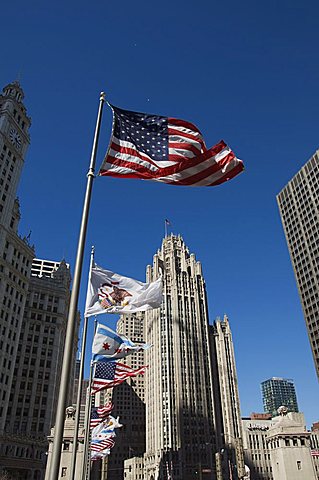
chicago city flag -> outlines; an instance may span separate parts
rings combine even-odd
[[[159,307],[162,302],[162,281],[160,277],[155,282],[144,283],[103,269],[96,265],[91,269],[91,276],[88,288],[85,315],[88,316],[106,313],[119,313],[143,311]]]
[[[103,358],[116,359],[123,358],[133,353],[151,347],[147,344],[142,344],[138,345],[134,343],[124,335],[117,333],[105,325],[99,324],[97,326],[95,335],[93,341],[92,352],[94,361],[105,359]]]
[[[98,175],[106,176],[133,178],[158,181],[176,185],[201,186],[213,186],[226,182],[243,171],[243,162],[237,158],[232,150],[222,140],[211,148],[207,149],[201,133],[197,127],[187,121],[155,115],[124,110],[117,107],[111,106],[113,113],[113,131],[108,150]]]

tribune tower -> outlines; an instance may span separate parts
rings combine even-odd
[[[150,366],[146,375],[146,430],[145,479],[152,480],[174,478],[174,480],[186,480],[196,478],[211,479],[214,469],[215,436],[212,379],[209,344],[208,317],[205,284],[200,263],[196,259],[194,254],[190,254],[182,238],[171,235],[163,240],[161,248],[154,256],[153,263],[147,270],[147,280],[152,281],[162,275],[164,287],[164,300],[161,308],[146,312],[145,330],[145,340],[154,346],[146,352],[146,363]]]

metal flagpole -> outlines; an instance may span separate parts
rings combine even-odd
[[[91,392],[92,384],[93,370],[94,366],[92,360],[91,362],[90,371],[90,375],[88,389],[88,396],[86,413],[85,417],[85,434],[83,454],[82,480],[85,480],[88,472],[88,478],[90,477],[90,460],[89,456],[90,452],[89,446],[90,440],[90,425],[92,405],[92,396]],[[89,473],[88,471],[89,468]]]
[[[58,403],[55,423],[54,434],[53,448],[50,466],[49,480],[59,480],[59,472],[65,415],[66,401],[69,388],[70,374],[72,370],[72,358],[78,301],[83,260],[86,235],[93,182],[94,178],[97,148],[101,122],[103,105],[105,101],[105,94],[101,92],[98,112],[91,156],[90,164],[87,176],[87,184],[83,208],[78,244],[77,254],[69,310],[66,334],[63,360]]]
[[[91,453],[89,448],[90,440],[90,426],[92,406],[92,392],[91,394],[94,365],[93,361],[91,359],[89,382],[87,392],[88,392],[88,396],[86,404],[85,419],[84,425],[85,429],[85,433],[83,453],[82,480],[86,480],[86,478],[90,479],[90,459],[89,454]],[[97,326],[97,321],[95,315],[94,328],[94,337],[96,332]]]
[[[74,480],[76,462],[78,442],[79,421],[80,417],[80,413],[82,390],[82,385],[84,366],[85,358],[86,342],[88,321],[88,317],[85,315],[83,329],[81,349],[81,357],[79,374],[78,387],[76,406],[75,424],[74,429],[73,444],[73,448],[71,461],[70,474],[69,479]],[[94,246],[92,246],[91,251],[91,256],[89,273],[88,284],[88,292],[91,278],[91,273],[94,261]]]

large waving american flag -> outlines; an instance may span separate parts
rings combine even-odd
[[[243,171],[243,162],[237,158],[232,150],[222,141],[207,150],[201,133],[195,125],[186,121],[172,118],[124,110],[117,107],[111,106],[113,113],[113,130],[109,148],[99,173],[102,176],[134,178],[153,180],[176,185],[205,186],[212,186],[224,183]]]

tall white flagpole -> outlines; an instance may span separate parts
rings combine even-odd
[[[84,252],[89,212],[93,182],[95,174],[95,169],[96,157],[102,114],[103,105],[105,101],[105,95],[103,91],[100,95],[100,100],[93,143],[90,164],[87,176],[87,184],[83,208],[78,244],[77,254],[69,310],[62,367],[59,395],[54,432],[54,437],[49,476],[49,480],[59,480],[59,473],[61,453],[62,446],[66,404],[69,387],[70,375],[73,366],[72,363],[75,327],[76,323],[77,309]]]
[[[80,415],[82,388],[83,373],[84,369],[85,357],[86,343],[88,320],[88,316],[85,316],[83,329],[81,349],[81,356],[79,373],[78,388],[76,406],[75,422],[74,427],[73,446],[71,462],[70,473],[70,480],[74,479],[76,463],[77,456],[78,440],[79,423]],[[88,280],[88,286],[87,293],[89,290],[91,279],[91,272],[93,267],[94,261],[94,246],[92,246],[91,251],[91,256],[89,273]]]

